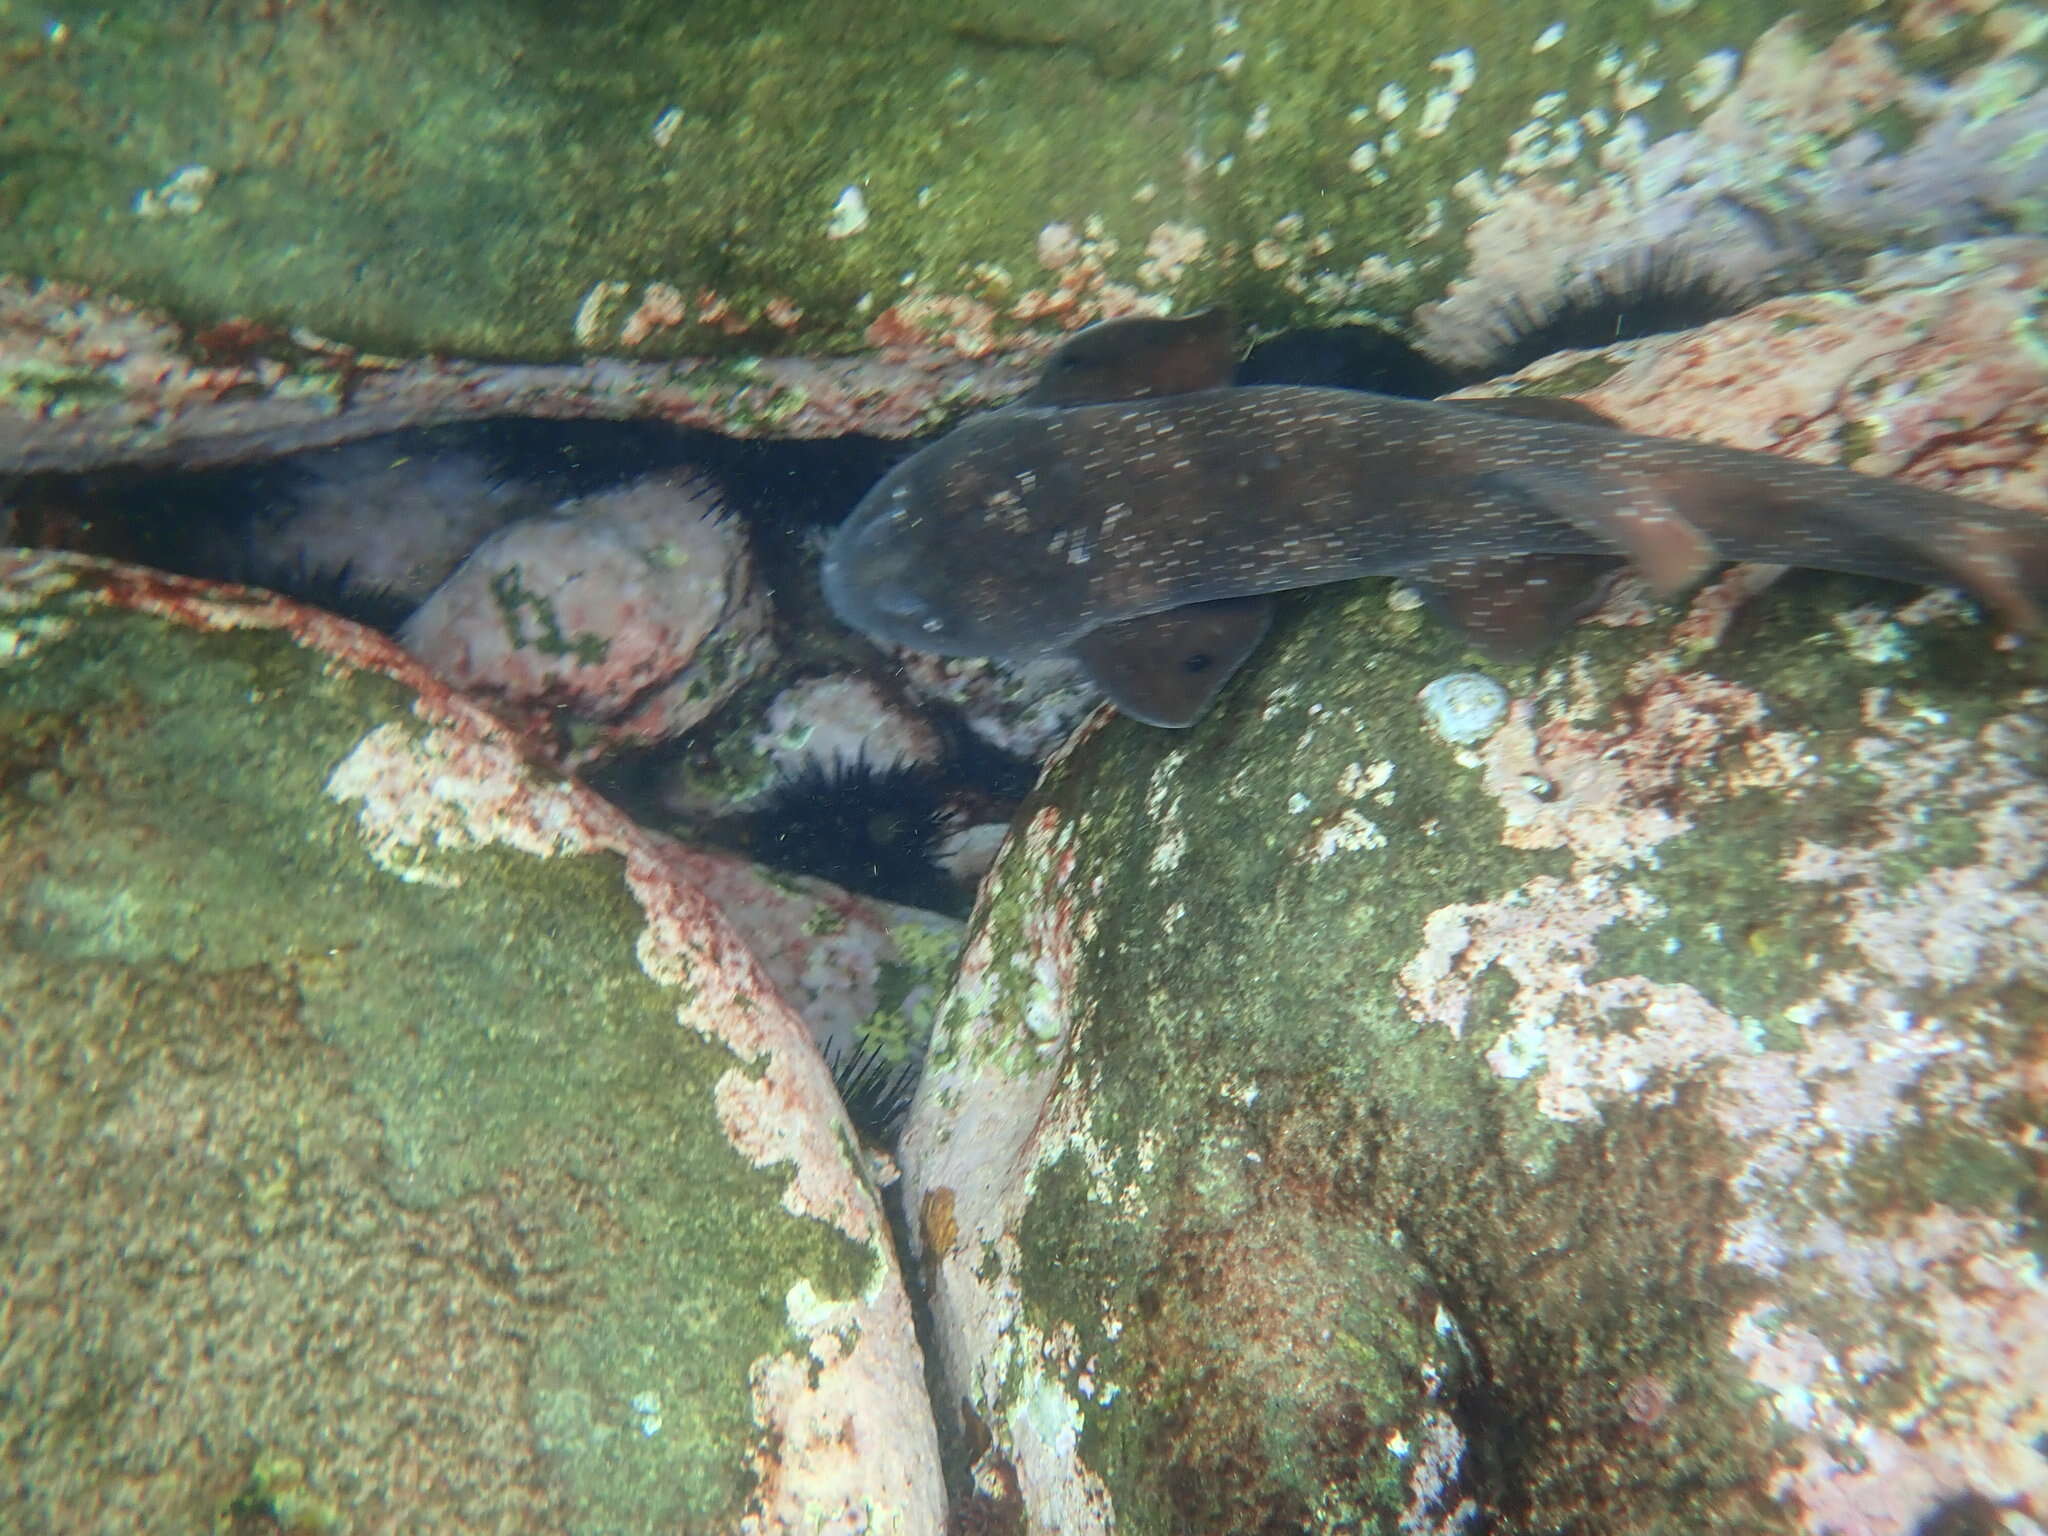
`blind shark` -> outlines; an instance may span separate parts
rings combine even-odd
[[[1763,561],[1970,589],[2013,628],[2035,630],[2048,584],[2048,519],[1854,471],[1711,444],[1628,433],[1569,400],[1426,401],[1294,384],[1228,387],[1237,344],[1228,314],[1212,311],[1182,319],[1112,320],[1079,333],[1053,353],[1035,387],[1015,404],[976,417],[899,463],[861,500],[830,541],[822,572],[827,602],[845,622],[876,640],[930,652],[1018,661],[1069,654],[1124,712],[1153,725],[1189,726],[1264,636],[1277,592],[1378,574],[1402,574],[1472,637],[1528,651],[1583,608],[1591,577],[1626,561],[1663,594],[1679,593],[1727,560]]]

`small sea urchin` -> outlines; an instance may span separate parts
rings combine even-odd
[[[961,891],[939,862],[940,845],[953,824],[944,786],[938,774],[925,767],[876,766],[865,758],[812,760],[780,784],[753,820],[752,856],[777,868],[822,878],[856,892],[931,910],[953,912],[961,905]]]
[[[891,1144],[907,1113],[921,1072],[921,1061],[904,1058],[881,1042],[872,1039],[844,1051],[827,1046],[825,1060],[852,1125],[864,1138],[883,1147]]]

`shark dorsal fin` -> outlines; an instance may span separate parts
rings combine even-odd
[[[1074,406],[1153,398],[1228,386],[1236,361],[1237,329],[1229,311],[1219,306],[1184,318],[1132,317],[1104,322],[1076,333],[1053,352],[1033,389],[1018,403],[1028,406]]]

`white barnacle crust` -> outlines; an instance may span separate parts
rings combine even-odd
[[[828,219],[825,232],[828,239],[838,240],[848,238],[866,228],[869,221],[869,212],[863,195],[858,186],[849,184],[839,192]]]
[[[1718,100],[1732,87],[1739,73],[1739,57],[1730,49],[1720,49],[1705,55],[1686,76],[1681,89],[1681,97],[1688,108],[1698,111]]]
[[[1471,48],[1465,47],[1432,58],[1430,67],[1447,75],[1446,85],[1455,93],[1460,95],[1469,90],[1476,78],[1476,56]]]
[[[1430,139],[1440,136],[1448,126],[1459,100],[1458,95],[1447,87],[1441,87],[1426,96],[1416,131],[1418,138]]]
[[[1418,696],[1431,729],[1447,742],[1459,745],[1475,744],[1491,735],[1506,717],[1509,695],[1499,683],[1481,673],[1465,672],[1446,675],[1427,685]]]

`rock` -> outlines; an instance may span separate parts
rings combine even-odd
[[[2048,283],[2048,239],[2013,237],[1954,244],[1874,259],[1858,281],[1825,291],[1777,297],[1707,326],[1594,351],[1559,353],[1481,391],[1570,395],[1634,431],[1707,440],[1886,474],[1904,474],[1939,489],[2048,512],[2048,448],[2033,427],[2048,411],[2048,352],[2031,340],[2040,293]]]
[[[912,1064],[922,1056],[936,1003],[958,955],[963,925],[942,915],[859,895],[818,879],[772,872],[734,855],[676,844],[673,853],[689,876],[744,938],[751,953],[808,1027],[826,1060],[847,1061],[865,1049],[880,1051],[892,1065]]]
[[[515,517],[546,510],[540,495],[505,479],[491,464],[469,452],[409,445],[362,443],[298,457],[290,467],[298,473],[276,506],[265,509],[236,532],[244,547],[220,551],[223,568],[245,568],[252,583],[291,590],[304,586],[331,588],[339,598],[396,606],[402,612],[423,602],[484,538]]]
[[[1537,666],[1484,664],[1386,582],[1301,593],[1214,711],[1185,734],[1096,717],[1054,761],[987,882],[898,1152],[949,1402],[964,1398],[984,1496],[1020,1503],[1030,1530],[1767,1531],[1912,1536],[1970,1517],[2029,1531],[2048,1521],[2048,1289],[2041,1224],[2048,1165],[2048,642],[1997,636],[1955,595],[1738,565],[1675,612],[1626,583]],[[2026,339],[2042,245],[1999,240],[1878,264],[1859,290],[1780,300],[1703,330],[1539,365],[1503,387],[1567,389],[1637,425],[1892,467],[1969,496],[2048,507],[2048,468],[2036,436],[2045,375]],[[1440,683],[1460,675],[1488,718],[1445,735]]]
[[[1479,748],[1454,747],[1432,729],[1419,696],[1432,679],[1471,663],[1444,631],[1389,608],[1379,585],[1299,603],[1221,708],[1184,736],[1118,723],[1086,732],[1050,775],[991,877],[900,1148],[947,1381],[993,1439],[983,1486],[1016,1479],[1034,1531],[1473,1529],[1910,1533],[1961,1500],[2048,1517],[2048,1288],[2039,1253],[2048,1105],[2048,669],[2039,650],[2001,654],[1982,625],[1868,606],[1838,625],[1814,596],[1772,599],[1738,631],[1716,622],[1710,593],[1683,622],[1580,632],[1541,670],[1512,673],[1509,720]],[[1895,623],[1899,651],[1877,660],[1857,645],[1863,629]]]
[[[74,472],[120,464],[158,468],[196,468],[263,459],[407,428],[512,415],[563,419],[646,418],[738,436],[826,437],[860,430],[897,437],[928,428],[951,412],[999,402],[1027,382],[1035,356],[973,361],[936,348],[884,357],[637,362],[611,359],[556,364],[377,357],[323,338],[253,324],[191,329],[158,310],[72,284],[0,275],[0,462],[18,472]]]
[[[808,1033],[674,850],[523,752],[490,717],[372,633],[277,599],[79,558],[13,553],[0,566],[0,1122],[7,1145],[0,1435],[9,1446],[5,1500],[26,1529],[154,1532],[262,1524],[310,1530],[938,1532],[942,1497],[917,1345],[880,1209]]]
[[[1659,268],[1739,299],[1756,297],[1766,284],[1812,286],[1842,255],[1999,232],[2045,233],[2038,211],[2012,224],[1983,214],[2036,201],[2048,181],[2048,92],[2042,91],[2041,38],[1984,13],[1983,54],[1928,67],[1932,49],[1957,42],[1965,24],[1943,8],[1909,5],[1895,9],[1896,25],[1872,25],[1869,17],[1836,33],[1798,16],[1778,16],[1746,49],[1710,48],[1676,70],[1668,48],[1602,42],[1611,98],[1583,112],[1584,99],[1544,100],[1509,138],[1510,154],[1470,195],[1478,216],[1463,231],[1466,267],[1441,300],[1425,304],[1415,317],[1424,347],[1453,364],[1484,365],[1520,332],[1576,298],[1639,287]],[[1598,139],[1599,176],[1578,177],[1590,137]]]
[[[455,685],[501,704],[557,747],[565,763],[584,764],[618,748],[668,741],[704,719],[767,660],[772,649],[767,602],[755,586],[746,533],[721,510],[717,489],[699,476],[653,475],[623,487],[564,503],[552,517],[523,520],[486,539],[399,630],[402,643]]]
[[[754,748],[768,758],[782,780],[800,776],[809,764],[828,769],[836,764],[864,762],[878,769],[932,766],[944,756],[944,743],[931,723],[890,698],[873,681],[855,676],[833,675],[806,679],[780,691],[767,707],[762,729],[753,740]]]
[[[980,658],[945,657],[891,648],[905,682],[920,695],[952,705],[975,734],[998,750],[1028,760],[1042,760],[1058,746],[1103,697],[1076,662],[1062,656],[1014,664]]]
[[[982,822],[963,827],[946,838],[940,849],[941,861],[954,878],[969,886],[976,886],[987,873],[1010,829],[1007,822]]]
[[[1484,14],[1362,0],[1219,14],[1186,0],[1106,17],[1075,0],[1022,14],[993,3],[806,12],[790,28],[679,29],[663,7],[636,5],[600,29],[544,13],[449,4],[427,22],[291,7],[245,25],[180,0],[72,30],[30,13],[0,23],[17,109],[8,120],[18,215],[1,226],[0,372],[0,461],[51,468],[248,454],[252,435],[302,445],[485,410],[650,415],[744,433],[912,432],[1015,387],[1049,339],[1098,318],[1193,309],[1224,293],[1259,327],[1370,323],[1409,328],[1435,355],[1483,376],[1558,307],[1671,275],[1735,299],[1834,281],[1862,252],[1998,232],[2043,234],[2048,147],[2043,37],[2025,5],[1894,0],[1787,15],[1770,0],[1660,0],[1655,18],[1612,27],[1518,0]],[[181,338],[127,304],[155,305],[193,324]],[[273,91],[222,91],[221,78],[262,79]],[[75,144],[112,146],[80,164]]]

